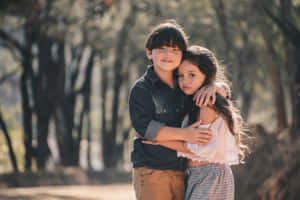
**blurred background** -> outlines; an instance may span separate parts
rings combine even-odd
[[[249,144],[252,152],[247,158],[245,164],[234,167],[236,186],[236,199],[300,199],[300,138],[300,0],[204,0],[198,1],[180,0],[0,0],[0,187],[5,187],[121,182],[130,183],[131,170],[130,155],[134,133],[129,120],[127,101],[129,89],[136,79],[145,71],[148,61],[145,54],[144,43],[147,35],[154,26],[168,19],[175,19],[182,26],[189,37],[191,44],[202,45],[212,50],[220,62],[225,68],[232,83],[233,98],[250,127],[250,135],[254,138]]]

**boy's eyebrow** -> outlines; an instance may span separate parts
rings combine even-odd
[[[199,72],[196,70],[188,70],[190,71],[186,71],[189,72]]]

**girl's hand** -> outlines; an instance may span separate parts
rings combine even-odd
[[[209,104],[214,104],[216,100],[216,85],[214,83],[210,83],[212,84],[209,84],[200,88],[195,94],[193,100],[198,107],[205,106],[207,106]]]

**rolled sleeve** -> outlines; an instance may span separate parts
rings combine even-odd
[[[144,85],[140,84],[135,84],[131,90],[129,96],[129,109],[130,117],[132,124],[133,127],[137,132],[140,136],[145,137],[145,138],[150,140],[154,140],[159,131],[164,125],[164,124],[154,120],[155,112],[155,108],[153,103],[151,94],[150,90],[145,87]]]
[[[145,138],[149,139],[150,140],[154,141],[160,129],[164,126],[165,126],[165,124],[154,120],[151,120],[147,127],[145,134]]]

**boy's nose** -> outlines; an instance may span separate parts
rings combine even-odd
[[[188,78],[183,78],[183,83],[186,84],[190,82]]]

